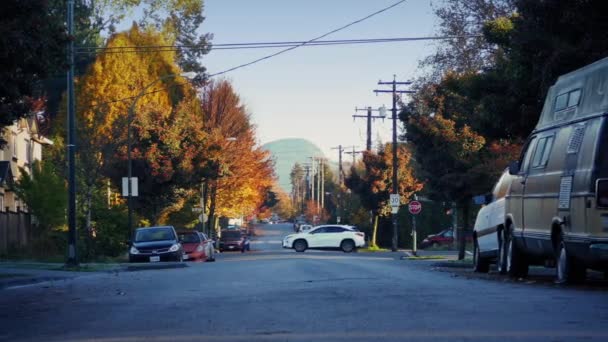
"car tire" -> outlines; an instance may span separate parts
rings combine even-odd
[[[504,235],[504,229],[502,229],[498,231],[497,236],[498,241],[497,242],[498,246],[497,257],[497,269],[500,274],[506,274],[507,272],[507,266],[505,248],[506,243]]]
[[[584,281],[586,277],[586,269],[582,263],[581,263],[569,254],[563,239],[560,239],[558,246],[556,249],[556,277],[555,282],[559,284],[566,284],[579,283]]]
[[[506,270],[509,275],[514,278],[522,278],[527,276],[529,269],[529,265],[525,259],[525,256],[519,247],[514,242],[514,237],[507,235],[508,236],[505,253],[506,255]]]
[[[296,252],[304,252],[308,247],[307,243],[305,240],[301,239],[294,241],[293,246]]]
[[[477,241],[475,238],[474,242],[473,263],[473,267],[475,272],[482,273],[488,273],[489,271],[489,264],[488,260],[481,257],[479,246]]]
[[[349,253],[353,252],[356,248],[354,241],[350,240],[343,240],[340,245],[341,250],[345,253]]]

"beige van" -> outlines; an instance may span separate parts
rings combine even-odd
[[[587,268],[608,272],[608,57],[568,74],[560,76],[555,84],[549,90],[538,124],[526,142],[519,161],[510,164],[509,173],[515,176],[505,202],[505,225],[499,233],[500,245],[498,265],[500,270],[517,277],[526,276],[530,264],[543,264],[556,267],[556,279],[559,283],[584,280]]]

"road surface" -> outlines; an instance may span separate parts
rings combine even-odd
[[[471,279],[446,272],[433,271],[428,262],[400,260],[391,253],[379,254],[314,251],[299,253],[281,248],[281,237],[292,232],[290,224],[261,226],[250,253],[231,252],[218,255],[216,263],[191,263],[185,268],[87,275],[67,281],[0,290],[0,340],[5,341],[608,341],[608,293],[605,288],[586,290],[576,288]]]

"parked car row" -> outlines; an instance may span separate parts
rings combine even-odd
[[[548,92],[539,122],[524,145],[519,160],[512,163],[495,186],[493,193],[494,200],[480,211],[477,217],[474,234],[474,266],[476,271],[487,272],[491,263],[496,263],[499,271],[515,277],[525,277],[531,264],[556,267],[555,279],[560,283],[582,281],[588,268],[608,273],[608,87],[608,57],[571,73],[560,76]]]
[[[150,262],[173,261],[196,260],[215,261],[214,250],[215,250],[213,241],[204,234],[195,230],[176,231],[173,226],[161,226],[157,227],[147,227],[137,228],[134,233],[132,241],[129,241],[129,262]]]
[[[314,227],[299,233],[287,235],[283,240],[282,246],[285,248],[293,249],[297,252],[303,252],[309,249],[318,249],[341,250],[346,253],[354,252],[358,248],[365,247],[365,234],[361,232],[354,226],[340,225],[323,225]]]

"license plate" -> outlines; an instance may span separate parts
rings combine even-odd
[[[184,261],[185,260],[189,259],[189,255],[185,254],[183,256]]]
[[[150,256],[150,262],[159,262],[160,260],[160,256]]]
[[[236,247],[233,246],[229,246],[229,249],[234,249]]]

